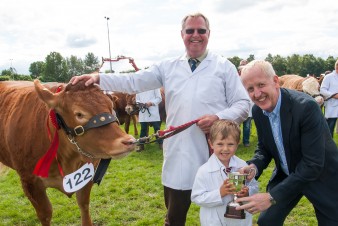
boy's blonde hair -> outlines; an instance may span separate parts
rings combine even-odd
[[[240,133],[241,133],[239,125],[234,121],[222,119],[214,122],[210,130],[209,138],[211,142],[214,142],[218,135],[219,134],[223,137],[220,139],[224,139],[230,136],[232,136],[237,142],[238,144],[240,141]]]

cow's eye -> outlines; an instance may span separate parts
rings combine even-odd
[[[80,112],[77,112],[75,115],[77,119],[81,119],[85,116]]]

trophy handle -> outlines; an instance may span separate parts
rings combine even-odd
[[[253,176],[251,180],[247,183],[246,182],[246,186],[250,186],[251,182],[253,181],[255,177],[257,172],[256,169],[257,168],[250,168],[248,175],[251,175],[253,172]]]

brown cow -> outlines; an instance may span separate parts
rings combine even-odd
[[[65,176],[74,172],[87,162],[91,162],[96,166],[100,158],[115,158],[125,156],[135,148],[132,143],[135,139],[121,130],[118,124],[114,122],[116,117],[112,113],[113,106],[109,98],[95,85],[87,87],[81,82],[75,85],[61,85],[61,91],[55,94],[51,90],[55,91],[57,87],[53,86],[49,89],[36,80],[34,84],[30,82],[0,82],[0,97],[1,101],[0,108],[0,162],[15,170],[19,175],[24,192],[34,207],[38,218],[43,226],[50,225],[52,214],[52,207],[46,193],[47,187],[56,188],[71,198],[73,193],[67,193],[63,186],[63,177],[58,168],[59,163]],[[59,144],[55,158],[50,167],[48,177],[38,177],[32,173],[38,161],[46,152],[49,148],[51,143],[49,135],[57,133],[59,138]],[[76,192],[77,202],[81,212],[82,225],[92,225],[89,209],[90,193],[93,184],[91,181],[82,188]],[[49,116],[49,109],[54,109],[70,130],[70,134],[66,135],[66,130],[62,129],[56,130],[53,126],[54,121]],[[99,127],[86,129],[89,124],[99,125]],[[73,135],[74,132],[81,135]],[[97,114],[101,117],[96,119]],[[106,123],[108,118],[112,119]],[[103,117],[101,113],[108,117]]]
[[[124,123],[124,128],[127,134],[128,132],[129,134],[129,128],[131,120],[132,120],[134,128],[134,135],[138,135],[137,122],[137,116],[135,115],[130,115],[125,111],[127,104],[127,102],[131,100],[134,95],[120,92],[114,92],[111,94],[109,94],[114,103],[114,109],[116,113],[120,123],[122,126]]]
[[[281,87],[286,88],[292,89],[306,93],[313,97],[320,106],[324,103],[324,98],[320,95],[319,90],[320,86],[318,80],[315,78],[311,76],[305,77],[300,77],[302,76],[291,74],[293,75],[284,75],[279,77],[279,83]]]
[[[138,105],[136,102],[136,98],[134,94],[132,97],[131,95],[127,101],[127,105],[125,109],[125,111],[129,114],[133,115],[134,114],[138,114],[139,110],[140,110]],[[162,122],[166,122],[166,117],[165,102],[165,98],[164,87],[160,88],[160,89],[162,100],[159,105],[159,110],[160,118]]]

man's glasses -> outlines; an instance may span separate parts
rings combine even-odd
[[[198,34],[206,34],[207,29],[186,29],[185,32],[187,34],[192,34],[196,31],[194,30],[197,30]]]

